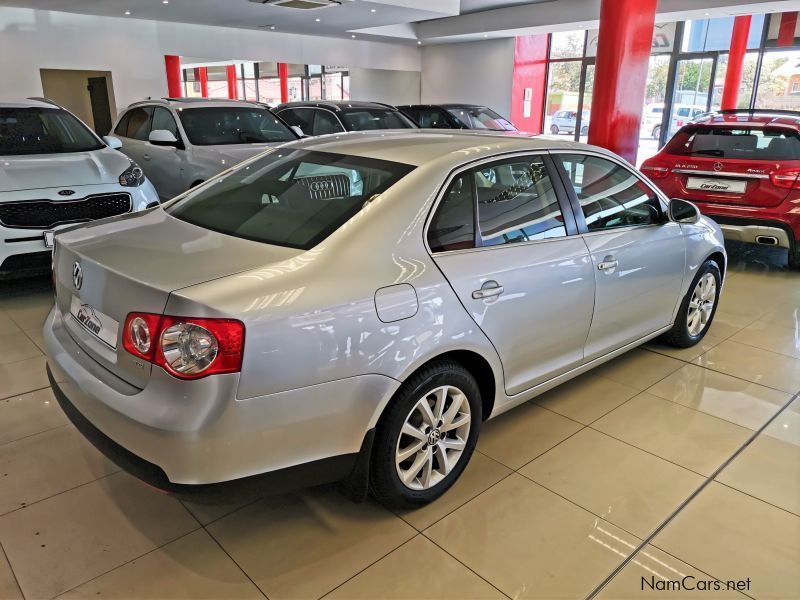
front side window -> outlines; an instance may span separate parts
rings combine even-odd
[[[792,130],[777,127],[769,128],[747,128],[688,126],[680,130],[667,145],[665,151],[670,154],[685,156],[703,156],[724,158],[775,161],[796,160],[800,155],[800,136]]]
[[[298,127],[307,135],[313,135],[313,128],[315,109],[309,108],[288,108],[278,112],[278,115],[287,123],[291,126]]]
[[[656,194],[630,170],[607,159],[586,155],[554,155],[562,163],[577,196],[589,231],[595,231],[625,227],[657,224],[663,221],[662,209]]]
[[[433,252],[474,248],[475,239],[474,222],[474,210],[475,202],[473,192],[473,181],[471,173],[467,172],[456,177],[450,185],[437,208],[428,230],[428,241],[430,248]]]
[[[516,129],[509,121],[490,109],[477,106],[479,107],[461,107],[448,109],[448,112],[467,128],[472,129],[479,129],[501,131],[515,131]]]
[[[392,186],[413,169],[410,165],[368,158],[321,152],[283,149],[272,152],[232,172],[165,207],[174,217],[223,234],[264,243],[307,250],[324,240],[364,207],[366,203]]]
[[[178,114],[189,141],[196,146],[287,142],[297,139],[293,132],[267,109],[252,107],[222,106],[224,107],[197,107],[181,109]]]
[[[437,107],[424,107],[417,110],[416,115],[416,120],[420,127],[425,128],[439,128],[448,129],[452,128],[444,111]]]
[[[539,157],[532,156],[509,159],[476,168],[474,174],[476,184],[479,228],[482,245],[489,246],[541,240],[567,236],[564,220],[553,184],[543,160]]]
[[[126,137],[139,140],[147,140],[151,129],[152,121],[153,107],[138,107],[133,109],[129,112],[128,125]]]
[[[121,117],[117,125],[114,130],[115,134],[123,137],[127,137],[127,130],[131,113],[131,111],[128,111]]]
[[[399,111],[390,109],[366,108],[348,108],[342,112],[340,116],[345,127],[349,131],[358,131],[388,129],[395,129],[416,128],[415,124]]]
[[[326,110],[321,109],[313,111],[315,113],[314,124],[312,129],[313,133],[312,135],[322,135],[338,133],[342,133],[344,130],[340,123],[334,114]]]
[[[164,130],[168,131],[174,135],[177,140],[179,136],[176,122],[169,110],[161,107],[155,107],[153,115],[152,130]]]
[[[66,111],[56,108],[18,108],[0,108],[0,156],[83,152],[101,149],[103,145],[95,135],[76,118]]]

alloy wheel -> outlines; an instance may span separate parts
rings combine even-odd
[[[694,337],[700,334],[707,326],[711,317],[716,299],[716,280],[712,273],[705,273],[696,284],[688,307],[687,326],[690,335]]]
[[[405,419],[396,447],[396,469],[401,482],[407,487],[414,490],[426,490],[438,484],[450,473],[460,459],[466,447],[471,425],[471,414],[470,405],[466,395],[459,389],[453,386],[445,385],[431,390],[418,400]]]

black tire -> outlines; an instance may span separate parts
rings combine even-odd
[[[718,306],[720,292],[721,276],[718,264],[713,259],[708,259],[703,263],[689,286],[687,293],[680,305],[679,311],[672,329],[663,335],[661,339],[668,344],[680,348],[685,348],[693,346],[700,342],[706,334],[712,322]],[[703,329],[695,335],[690,334],[688,323],[688,310],[695,288],[702,277],[708,273],[712,274],[716,284],[714,303],[709,317]]]
[[[793,270],[800,270],[800,247],[799,247],[793,251],[791,248],[788,251],[788,267]],[[798,242],[794,245],[800,246],[800,242]]]
[[[424,367],[403,383],[392,399],[378,423],[370,463],[370,490],[374,498],[391,509],[413,509],[431,502],[441,496],[460,476],[470,459],[476,445],[482,418],[481,410],[482,406],[480,390],[473,376],[460,364],[451,360],[437,360]],[[426,489],[416,490],[406,486],[401,480],[396,468],[396,454],[402,427],[419,400],[435,389],[445,384],[458,388],[466,396],[470,410],[470,427],[465,446],[452,469],[441,481]]]
[[[658,140],[660,139],[661,133],[661,125],[658,125],[654,127],[652,131],[652,135],[653,139]]]
[[[556,135],[560,133],[559,127],[556,125],[552,125],[550,129],[552,134]]]

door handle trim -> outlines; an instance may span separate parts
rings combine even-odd
[[[476,290],[472,292],[472,299],[485,299],[501,295],[504,291],[504,286],[497,286],[495,287],[487,288],[483,288]]]
[[[615,260],[609,260],[598,263],[597,269],[603,271],[612,269],[618,267],[618,260],[614,259]]]

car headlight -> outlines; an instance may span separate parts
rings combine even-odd
[[[139,165],[132,161],[130,165],[119,177],[119,181],[120,185],[128,187],[137,187],[141,185],[145,182],[145,176],[143,171]]]

